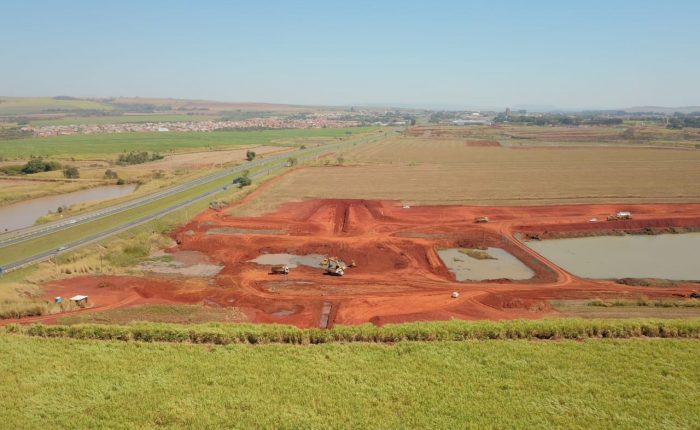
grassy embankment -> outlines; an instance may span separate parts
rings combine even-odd
[[[696,340],[658,339],[531,341],[470,341],[400,342],[395,344],[343,343],[316,345],[233,345],[223,346],[41,338],[0,334],[0,380],[6,381],[0,393],[0,420],[6,427],[135,428],[450,428],[698,428],[700,419],[695,403],[700,385],[700,343]]]
[[[700,299],[651,299],[641,296],[633,300],[626,299],[606,300],[601,299],[589,300],[558,300],[552,301],[552,306],[558,311],[567,316],[583,318],[700,318]]]

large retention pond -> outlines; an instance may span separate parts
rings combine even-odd
[[[118,186],[114,185],[97,187],[74,192],[43,197],[20,202],[6,206],[0,207],[0,232],[14,230],[34,225],[35,221],[39,218],[46,215],[51,211],[56,211],[59,207],[64,206],[68,207],[72,205],[92,201],[100,201],[124,196],[129,194],[135,190],[136,186],[135,184]]]
[[[526,242],[527,246],[564,269],[580,277],[599,279],[620,278],[654,278],[674,280],[700,280],[700,233],[680,234],[607,236],[536,241]]]

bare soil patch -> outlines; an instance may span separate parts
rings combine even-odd
[[[314,200],[283,205],[278,211],[258,217],[223,217],[221,212],[206,211],[173,234],[180,244],[168,253],[195,256],[204,255],[223,268],[215,277],[82,277],[48,283],[43,290],[46,297],[87,294],[94,305],[88,312],[127,307],[139,304],[190,304],[237,309],[251,322],[292,324],[302,327],[318,327],[327,319],[328,326],[335,324],[385,323],[423,320],[472,319],[527,319],[563,315],[549,304],[551,300],[569,300],[633,298],[642,294],[651,299],[688,297],[698,286],[680,282],[671,287],[623,285],[610,281],[595,281],[577,278],[536,254],[514,237],[524,227],[557,225],[574,229],[593,215],[614,211],[615,205],[582,205],[525,207],[419,206],[404,209],[399,202],[358,200]],[[503,248],[530,268],[536,275],[526,280],[498,279],[486,282],[457,282],[438,257],[436,250],[449,247],[478,248],[485,246]],[[264,253],[317,254],[339,257],[346,262],[355,261],[356,267],[348,268],[343,277],[329,276],[318,267],[299,266],[286,275],[272,275],[269,267],[249,261]],[[669,224],[700,224],[700,205],[639,205],[630,207],[638,223],[658,224],[660,218]],[[226,235],[206,234],[213,225],[223,228],[287,230],[289,235],[273,236],[264,234]],[[486,214],[492,220],[487,224],[474,224],[473,217]],[[403,232],[435,233],[435,236],[406,237]],[[27,318],[21,321],[55,321],[55,316]]]

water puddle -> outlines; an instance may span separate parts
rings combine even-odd
[[[535,275],[533,271],[514,256],[501,248],[488,248],[484,251],[474,250],[465,250],[458,248],[451,248],[437,251],[441,259],[450,272],[454,274],[457,281],[483,281],[497,279],[501,279],[522,280],[531,278]],[[475,251],[477,252],[470,252],[473,256],[468,255],[464,252]],[[476,255],[485,259],[475,258]]]
[[[263,254],[250,261],[261,265],[286,265],[290,268],[295,268],[299,266],[305,266],[319,268],[321,262],[326,256],[319,254],[298,255],[282,253],[276,254]]]
[[[38,198],[16,203],[6,206],[0,207],[0,232],[14,230],[34,225],[36,220],[52,211],[56,211],[60,207],[69,207],[72,205],[93,201],[100,201],[124,196],[129,194],[135,190],[136,184],[118,186],[116,185],[97,187],[74,192]]]
[[[700,280],[700,233],[680,234],[605,236],[537,241],[526,242],[527,246],[564,269],[577,276],[596,279],[639,278],[654,278],[674,280]]]

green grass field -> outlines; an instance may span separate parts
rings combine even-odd
[[[278,145],[302,145],[304,138],[340,138],[353,137],[375,129],[367,127],[350,128],[302,129],[291,129],[247,131],[213,132],[209,133],[199,132],[135,133],[58,136],[54,137],[20,139],[0,142],[0,157],[7,159],[19,158],[26,159],[33,155],[46,157],[59,156],[69,156],[78,159],[90,159],[100,155],[111,154],[132,151],[150,151],[163,153],[191,149],[203,149],[252,144],[259,145],[273,144]]]
[[[624,429],[657,428],[672,429],[699,428],[700,418],[696,403],[700,382],[700,341],[670,340],[506,341],[424,342],[389,345],[365,344],[213,346],[49,339],[0,334],[0,380],[4,381],[0,396],[0,420],[6,428],[324,428],[415,428],[438,429],[471,428],[605,428]]]

